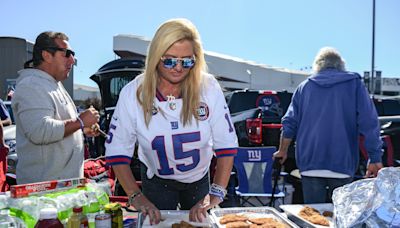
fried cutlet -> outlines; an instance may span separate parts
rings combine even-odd
[[[236,214],[226,214],[219,220],[220,224],[226,224],[232,222],[244,222],[248,220],[249,219],[245,216]]]
[[[319,211],[311,207],[307,206],[306,206],[300,210],[299,215],[299,216],[308,221],[314,224],[325,226],[329,226],[329,220],[328,220],[323,216],[321,215]]]

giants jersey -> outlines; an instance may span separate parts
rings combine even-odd
[[[158,92],[154,99],[153,114],[148,128],[145,123],[142,107],[137,100],[136,91],[143,79],[143,75],[138,76],[121,90],[118,102],[110,124],[109,137],[106,143],[106,160],[108,165],[130,164],[136,141],[138,145],[138,157],[148,168],[146,177],[151,178],[155,175],[161,178],[174,180],[185,183],[191,183],[201,179],[208,171],[212,157],[215,151],[216,157],[235,156],[237,151],[237,139],[226,102],[219,84],[213,76],[205,74],[201,92],[199,108],[197,110],[199,117],[197,121],[194,117],[191,124],[183,125],[180,120],[180,115],[182,107],[182,99],[177,98],[173,101],[169,101]]]

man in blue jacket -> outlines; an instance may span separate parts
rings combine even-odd
[[[314,73],[297,87],[288,110],[282,120],[282,131],[279,150],[273,156],[282,158],[282,163],[286,160],[288,148],[292,140],[296,139],[296,162],[302,177],[302,183],[304,203],[322,203],[331,202],[332,190],[352,181],[359,162],[359,151],[358,140],[360,135],[365,136],[365,145],[368,152],[369,160],[366,177],[375,177],[382,166],[381,160],[382,152],[382,143],[380,139],[380,127],[376,110],[363,83],[359,74],[346,71],[344,61],[336,49],[328,47],[321,49],[314,60],[313,69]]]

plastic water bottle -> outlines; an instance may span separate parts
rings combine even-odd
[[[0,212],[0,228],[7,227],[17,227],[16,224],[15,220],[9,215],[9,210],[7,209],[1,209]]]

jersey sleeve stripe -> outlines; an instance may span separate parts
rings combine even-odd
[[[109,166],[121,164],[128,164],[128,166],[131,162],[131,157],[126,156],[122,156],[121,155],[117,156],[107,156],[106,159],[106,164]]]
[[[216,157],[234,156],[236,156],[237,152],[237,148],[226,148],[224,149],[219,149],[215,150],[215,153]]]

